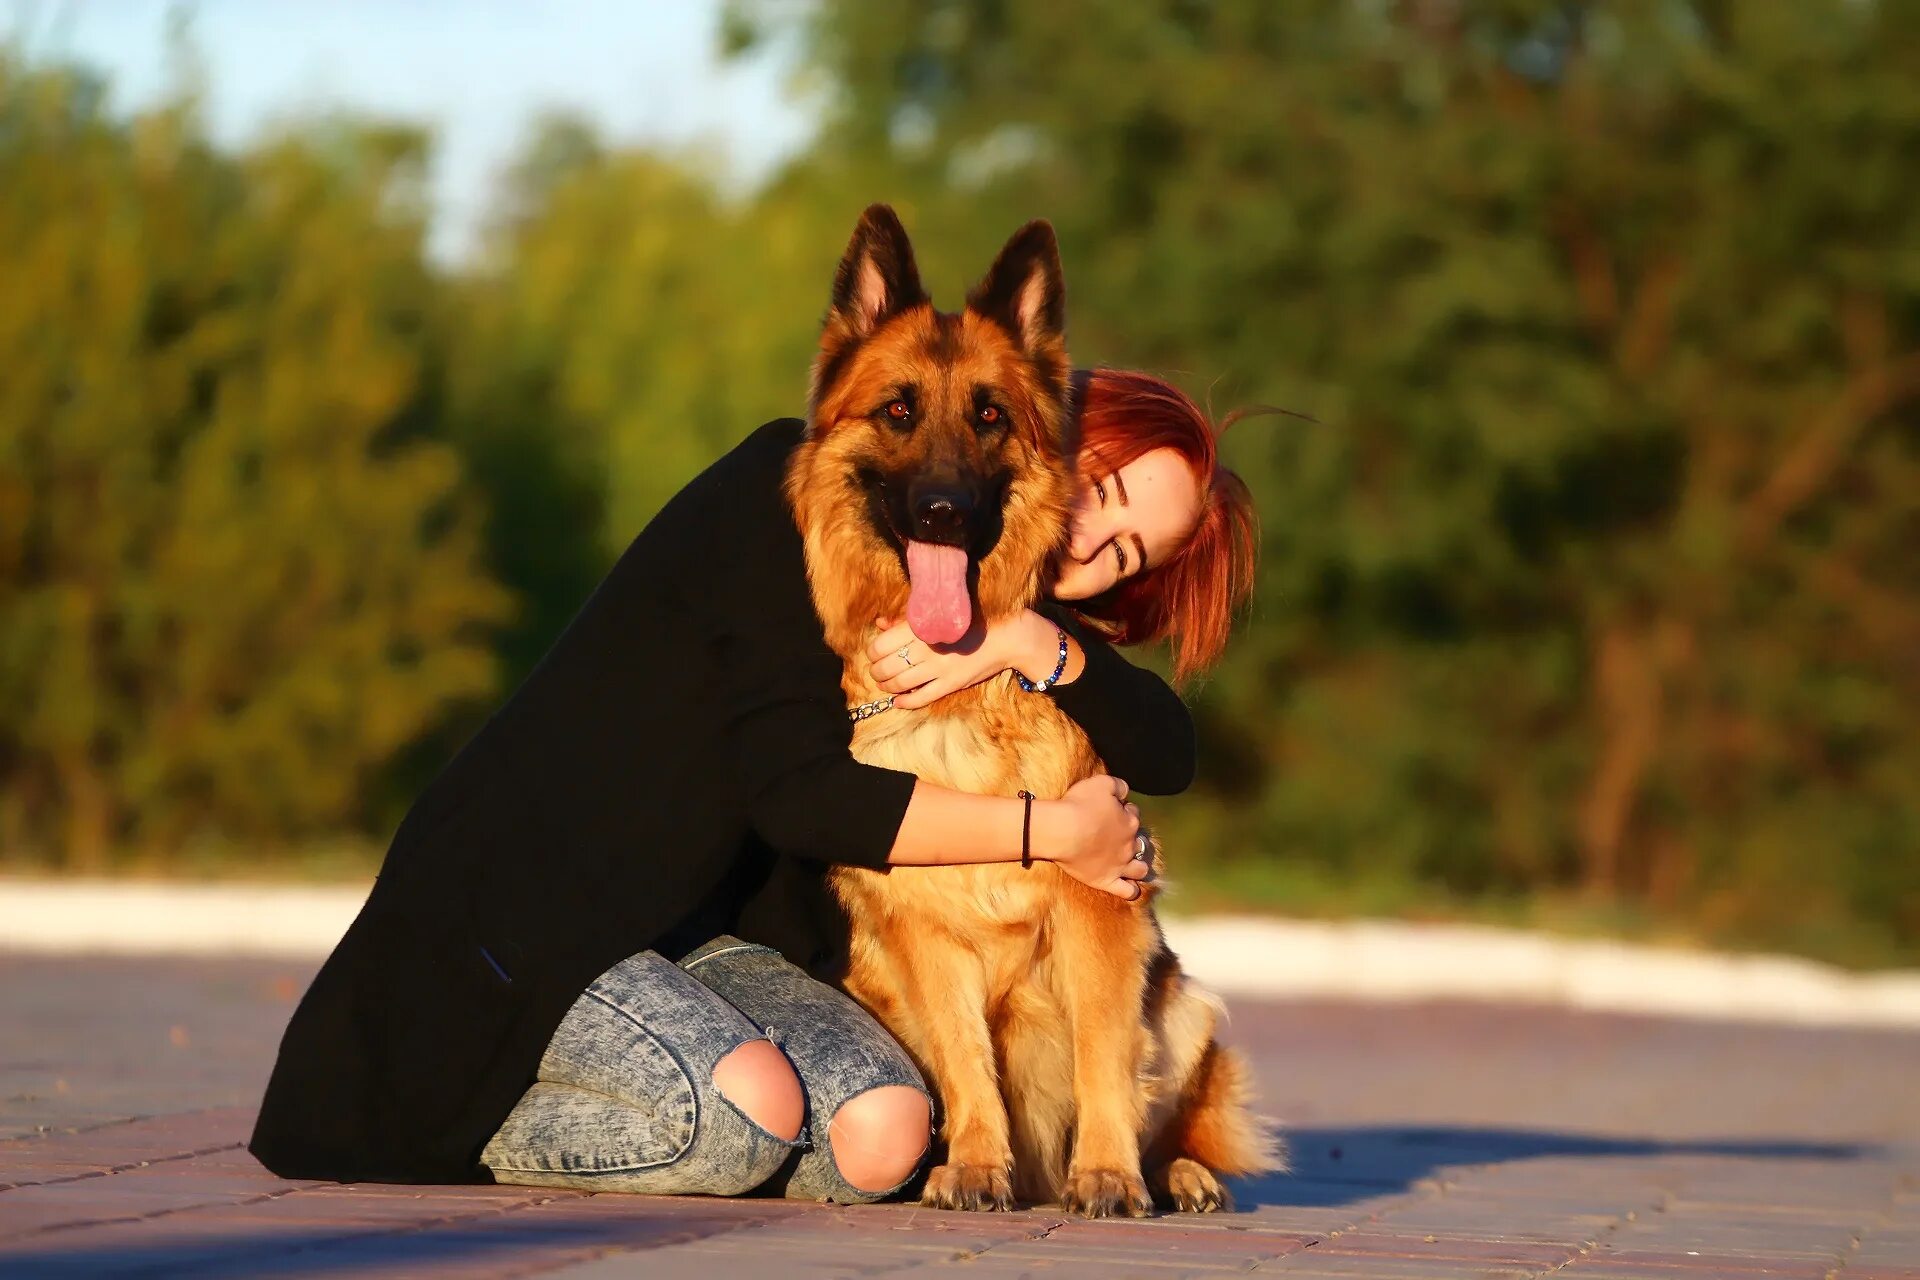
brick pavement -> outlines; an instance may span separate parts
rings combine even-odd
[[[856,1277],[947,1272],[973,1280],[1273,1273],[1315,1277],[1567,1277],[1571,1280],[1796,1280],[1920,1280],[1920,1035],[1693,1023],[1517,1007],[1235,1002],[1231,1036],[1254,1054],[1268,1108],[1288,1122],[1296,1173],[1240,1187],[1236,1213],[1087,1223],[1040,1209],[1008,1215],[959,1215],[899,1205],[847,1209],[771,1201],[593,1196],[499,1187],[401,1188],[284,1182],[258,1167],[241,1147],[281,1027],[312,966],[259,961],[0,958],[0,1275],[574,1275]]]

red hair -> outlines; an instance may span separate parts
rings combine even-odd
[[[1138,372],[1100,368],[1078,373],[1082,470],[1092,465],[1111,472],[1156,449],[1173,449],[1186,460],[1201,488],[1201,515],[1186,544],[1164,563],[1072,608],[1116,644],[1138,644],[1171,637],[1174,680],[1183,683],[1211,668],[1223,652],[1235,613],[1248,601],[1252,591],[1259,532],[1250,492],[1239,476],[1218,463],[1218,438],[1238,415],[1230,415],[1217,426],[1183,391],[1160,379]]]

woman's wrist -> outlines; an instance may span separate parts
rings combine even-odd
[[[1035,860],[1058,860],[1078,844],[1077,818],[1073,807],[1064,801],[1035,799],[1032,804],[1030,851]]]
[[[1085,653],[1073,636],[1050,618],[1030,608],[1018,615],[1019,635],[1008,667],[1019,671],[1027,680],[1037,684],[1060,672],[1050,688],[1073,683],[1085,670]],[[1064,666],[1060,662],[1060,646],[1064,636],[1068,652]]]
[[[1009,668],[1017,671],[1030,681],[1038,683],[1053,673],[1057,660],[1060,630],[1054,622],[1031,609],[1024,609],[1015,619],[1016,630],[1007,657]]]

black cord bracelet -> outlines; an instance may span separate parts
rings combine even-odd
[[[1030,845],[1030,839],[1032,808],[1035,797],[1030,791],[1022,789],[1016,794],[1025,801],[1023,820],[1021,864],[1022,868],[1030,868],[1032,864]]]

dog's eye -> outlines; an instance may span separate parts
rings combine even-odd
[[[1003,419],[1004,415],[998,406],[989,404],[979,408],[977,415],[978,420],[982,425],[989,426],[998,425]]]
[[[910,406],[903,400],[896,400],[887,404],[885,411],[891,420],[904,421],[911,417],[912,411]]]

